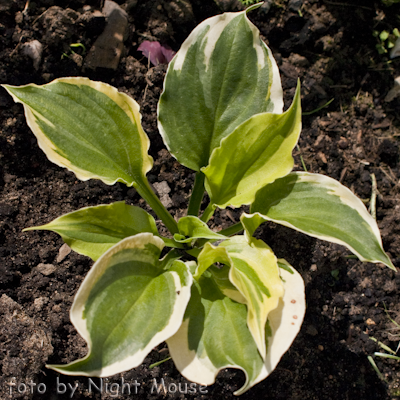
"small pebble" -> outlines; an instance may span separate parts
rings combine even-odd
[[[62,262],[71,252],[72,251],[70,247],[65,243],[64,243],[59,250],[59,253],[56,260],[58,264],[59,263]]]
[[[312,264],[310,268],[310,271],[313,272],[317,271],[317,265],[316,264]]]
[[[40,311],[43,307],[48,301],[49,299],[46,297],[39,297],[34,300],[34,306],[37,311]]]
[[[270,11],[272,4],[273,6],[274,0],[266,0],[259,9],[261,13],[263,13],[265,16]]]
[[[318,331],[313,325],[309,325],[306,330],[306,333],[309,335],[314,336],[318,335]]]
[[[52,264],[48,264],[40,263],[34,268],[43,275],[47,276],[50,275],[55,272],[57,268],[53,265]]]
[[[289,10],[293,12],[298,12],[302,6],[303,2],[303,0],[290,0],[288,6]]]
[[[289,62],[293,65],[299,67],[307,67],[309,64],[309,62],[306,57],[303,56],[295,53],[292,53],[289,57]]]
[[[339,148],[342,149],[346,149],[348,146],[348,142],[346,138],[342,137],[341,137],[338,143]]]

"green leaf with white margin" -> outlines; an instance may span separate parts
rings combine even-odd
[[[248,241],[243,235],[222,242],[217,248],[208,243],[198,257],[198,265],[194,278],[198,279],[211,264],[218,262],[230,266],[229,275],[229,280],[238,291],[238,293],[227,286],[223,287],[219,286],[223,294],[238,302],[244,302],[248,308],[247,323],[262,357],[266,358],[265,335],[265,325],[268,315],[278,304],[279,298],[283,296],[283,285],[280,279],[276,256],[263,241],[252,238]]]
[[[53,163],[73,171],[80,180],[96,178],[110,185],[118,181],[123,182],[130,186],[142,183],[147,172],[151,169],[153,160],[147,153],[149,146],[149,140],[141,126],[141,117],[138,103],[125,94],[118,92],[116,88],[104,83],[92,81],[87,78],[74,77],[57,79],[43,86],[32,84],[18,87],[3,85],[15,101],[23,104],[28,125],[37,138],[39,146]]]
[[[245,298],[239,291],[232,283],[229,277],[231,268],[225,264],[221,266],[217,266],[213,265],[206,270],[209,272],[222,293],[226,296],[235,301],[242,304],[246,304],[247,302]]]
[[[248,224],[246,220],[255,216],[244,215],[241,219],[243,225],[248,227],[250,236],[254,233],[254,228],[261,219],[272,221],[299,231],[316,238],[343,245],[352,251],[360,260],[375,263],[380,262],[395,270],[391,261],[383,249],[379,229],[376,222],[368,212],[361,200],[354,195],[350,190],[332,178],[318,174],[302,172],[294,172],[261,189],[256,195],[255,201],[251,206],[251,212],[256,214],[257,223]]]
[[[229,367],[242,369],[246,375],[246,384],[234,394],[242,394],[256,383],[264,368],[264,364],[246,322],[247,310],[246,305],[238,303],[223,295],[213,280],[202,275],[200,280],[192,285],[192,294],[185,315],[183,323],[176,334],[167,340],[170,354],[177,368],[183,376],[192,381],[205,385],[214,384],[216,376],[220,370]]]
[[[246,204],[250,204],[254,199],[256,192],[263,187],[276,179],[286,175],[292,170],[294,163],[292,152],[297,143],[301,130],[301,108],[300,85],[299,83],[291,106],[284,114],[277,114],[265,113],[256,115],[241,124],[228,136],[221,141],[221,145],[212,152],[208,167],[201,168],[206,177],[205,186],[210,198],[211,203],[223,209],[228,205],[236,207]]]
[[[263,359],[266,357],[265,336],[265,326],[269,313],[277,307],[280,299],[284,293],[284,287],[279,274],[277,259],[271,249],[261,240],[253,238],[248,242],[246,237],[239,235],[223,242],[219,246],[227,249],[229,255],[232,261],[229,278],[233,285],[236,287],[246,300],[248,310],[247,323]]]
[[[219,263],[231,266],[232,265],[232,261],[226,249],[222,247],[218,246],[214,246],[210,243],[206,242],[204,246],[197,258],[197,267],[194,276],[194,278],[198,280],[203,274],[211,265],[215,263]]]
[[[164,263],[159,257],[164,246],[163,240],[149,233],[143,233],[124,239],[102,255],[89,272],[77,293],[71,309],[71,320],[79,333],[87,342],[89,350],[88,355],[81,359],[66,365],[49,365],[48,367],[64,374],[105,377],[125,371],[140,365],[148,353],[156,346],[167,339],[176,332],[181,324],[184,313],[189,300],[192,280],[188,265],[178,260]]]
[[[194,216],[188,216],[180,218],[178,224],[179,233],[175,234],[174,237],[175,240],[180,243],[188,243],[196,239],[212,239],[217,240],[226,239],[227,237],[223,235],[214,232],[208,227],[206,223],[202,221],[198,218]]]
[[[240,395],[267,377],[275,368],[282,356],[290,346],[300,329],[305,310],[304,284],[300,275],[295,271],[291,273],[280,269],[286,294],[280,300],[277,308],[270,312],[266,329],[267,356],[264,362],[260,355],[256,345],[247,325],[247,308],[244,304],[240,304],[223,295],[213,279],[204,275],[192,285],[192,293],[182,325],[176,334],[167,340],[170,353],[176,366],[183,376],[190,380],[200,384],[209,385],[213,384],[219,371],[227,367],[238,368],[244,371],[246,378],[245,385],[233,394]]]
[[[144,210],[139,207],[128,205],[121,201],[106,205],[101,205],[93,207],[87,207],[64,215],[45,225],[27,228],[22,231],[39,230],[49,230],[58,233],[69,246],[75,251],[79,253],[90,257],[95,261],[106,251],[124,238],[135,235],[139,233],[148,232],[158,236],[158,232],[154,218]]]
[[[285,292],[283,297],[279,301],[278,307],[271,311],[268,316],[268,321],[266,329],[267,340],[267,357],[265,361],[265,368],[268,375],[275,369],[282,356],[290,347],[301,328],[305,313],[306,307],[304,282],[300,274],[283,259],[278,259],[280,276],[283,282]]]
[[[230,270],[230,266],[232,265],[232,261],[228,253],[227,249],[219,246],[214,246],[210,243],[206,243],[197,258],[198,263],[194,275],[194,279],[199,280],[206,271],[211,274],[220,291],[226,296],[242,304],[246,304],[246,300],[238,290],[231,282],[229,278]],[[212,265],[216,263],[222,264],[221,268]]]
[[[159,130],[167,147],[180,163],[196,171],[207,165],[213,149],[219,146],[222,139],[228,135],[243,122],[255,114],[265,112],[282,113],[283,99],[279,71],[270,50],[260,38],[258,29],[247,19],[246,12],[260,6],[259,4],[237,13],[226,13],[207,19],[197,26],[185,41],[169,65],[164,84],[164,88],[158,107]]]

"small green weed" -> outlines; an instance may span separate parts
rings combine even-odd
[[[379,54],[384,54],[389,53],[387,52],[395,46],[396,39],[400,37],[400,33],[398,29],[394,28],[392,32],[385,30],[380,31],[382,32],[376,31],[378,30],[373,31],[373,36],[377,38],[378,39],[378,43],[376,44],[376,48]]]

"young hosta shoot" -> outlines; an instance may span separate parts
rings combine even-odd
[[[152,158],[148,155],[149,141],[142,127],[138,104],[127,95],[106,84],[79,77],[58,79],[45,85],[4,86],[16,101],[23,104],[27,121],[43,150],[51,161],[74,172],[80,180],[100,179],[107,184],[122,182],[137,189],[172,234],[168,237],[160,237],[153,217],[142,209],[122,202],[85,208],[62,216],[42,226],[27,228],[56,231],[74,250],[92,258],[95,262],[77,293],[71,309],[71,321],[88,344],[88,356],[69,364],[47,366],[65,374],[105,377],[139,366],[154,346],[166,341],[176,366],[185,377],[200,384],[212,384],[221,368],[231,367],[243,370],[247,381],[235,394],[241,394],[268,376],[292,343],[300,329],[305,311],[304,284],[300,274],[282,258],[278,260],[269,246],[252,235],[263,221],[273,221],[317,238],[344,245],[363,261],[382,263],[393,269],[393,265],[383,249],[378,226],[362,203],[350,190],[331,178],[316,174],[292,171],[294,163],[292,153],[301,132],[300,86],[296,91],[291,107],[283,113],[283,97],[278,69],[270,50],[260,39],[258,29],[247,19],[247,12],[259,6],[255,5],[242,12],[218,15],[202,22],[188,37],[169,65],[158,109],[158,125],[165,144],[179,162],[195,171],[195,182],[188,207],[188,215],[176,222],[153,192],[145,174],[152,168]],[[212,231],[207,223],[216,208],[237,207],[250,204],[250,214],[244,214],[236,225],[219,232]],[[205,190],[211,200],[199,219],[200,206]],[[231,236],[244,230],[244,235]]]

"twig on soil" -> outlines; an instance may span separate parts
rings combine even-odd
[[[389,173],[381,166],[379,168],[386,176],[394,185],[398,185],[399,183],[399,182],[393,172],[389,166],[387,166]]]
[[[26,15],[29,8],[30,2],[30,0],[27,0],[27,1],[24,8],[22,12],[24,14],[22,15]]]
[[[36,22],[44,16],[50,9],[49,7],[48,9],[47,9],[32,22],[32,26],[36,24]]]
[[[326,0],[324,0],[325,3],[330,5],[339,6],[355,7],[360,8],[367,10],[374,10],[373,8],[359,5],[357,4],[351,4],[347,3],[337,2]]]
[[[145,101],[147,93],[147,90],[149,86],[149,81],[147,77],[147,73],[146,74],[145,78],[146,80],[146,85],[143,96],[143,102]],[[147,71],[148,72],[150,68],[150,53],[148,59]]]
[[[17,45],[16,46],[11,52],[9,56],[10,57],[12,57],[18,50],[21,45],[22,38],[25,36],[22,35]]]
[[[339,182],[341,182],[342,183],[347,172],[347,167],[345,167],[342,171],[340,177]]]
[[[302,116],[308,116],[313,114],[328,106],[334,101],[334,98],[331,99],[323,105],[311,111],[307,112],[304,112],[303,111]]]

